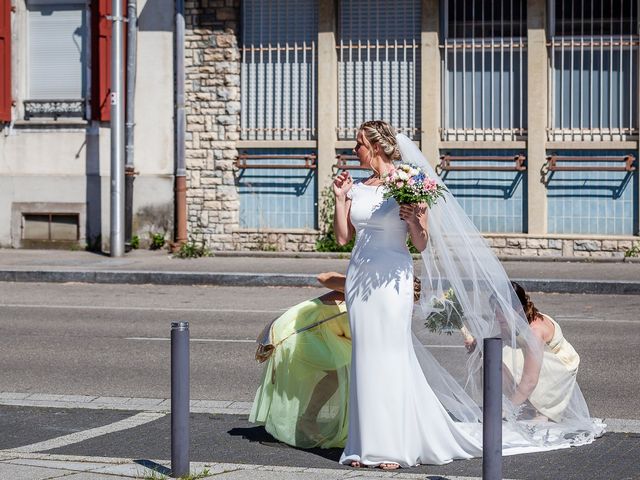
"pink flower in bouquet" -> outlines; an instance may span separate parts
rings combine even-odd
[[[444,186],[438,184],[436,180],[431,178],[423,172],[420,168],[406,164],[400,164],[393,170],[387,173],[384,177],[384,184],[386,188],[385,198],[394,198],[398,203],[405,204],[420,203],[425,202],[430,207],[436,203],[440,197],[443,197],[446,190]]]

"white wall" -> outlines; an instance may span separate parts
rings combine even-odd
[[[103,248],[108,249],[110,188],[110,135],[109,124],[67,122],[60,120],[55,123],[35,119],[24,121],[20,104],[25,92],[24,69],[24,2],[18,8],[13,21],[14,98],[18,103],[14,113],[14,124],[0,130],[0,246],[7,248],[20,233],[11,229],[12,204],[18,202],[69,203],[86,204],[87,225],[81,225],[81,231],[90,237],[102,233]],[[173,181],[174,159],[173,134],[173,36],[172,27],[174,6],[172,0],[139,0],[138,66],[137,70],[134,159],[137,176],[134,185],[134,233],[158,229],[160,224],[172,225],[173,206]]]

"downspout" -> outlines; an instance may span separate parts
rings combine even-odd
[[[185,142],[186,121],[185,116],[185,33],[184,0],[175,0],[175,46],[174,50],[175,58],[175,163],[175,236],[174,248],[178,248],[187,241],[187,220],[186,187]]]
[[[127,16],[128,20],[127,27],[126,72],[126,99],[125,103],[126,107],[125,120],[125,251],[130,251],[131,247],[133,220],[133,197],[134,181],[136,173],[134,167],[134,124],[136,72],[137,54],[137,0],[127,0]]]

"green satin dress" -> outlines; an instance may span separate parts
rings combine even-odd
[[[266,361],[261,382],[256,394],[249,420],[253,423],[264,425],[267,432],[280,441],[299,448],[323,448],[344,447],[348,431],[348,420],[349,376],[351,356],[351,342],[348,318],[344,302],[324,303],[318,298],[305,301],[291,308],[267,326],[261,337],[256,358]]]

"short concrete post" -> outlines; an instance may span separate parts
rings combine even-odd
[[[483,480],[502,480],[502,474],[502,355],[502,338],[484,338],[483,369],[483,464]]]
[[[189,381],[189,322],[172,322],[171,327],[171,476],[175,478],[189,475],[190,469],[189,456],[190,446],[189,423],[190,404]]]

